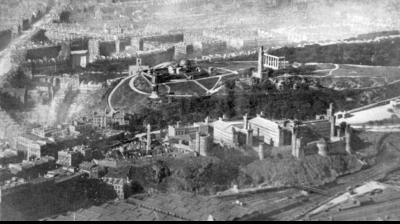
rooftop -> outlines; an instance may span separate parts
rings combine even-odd
[[[42,144],[40,145],[45,145],[51,143],[51,141],[45,138],[42,138],[38,136],[28,133],[25,133],[20,136],[21,137],[27,139],[31,141],[32,141]]]
[[[0,158],[9,158],[17,156],[17,153],[15,151],[11,150],[7,150],[3,151],[0,151]]]
[[[242,119],[241,121],[229,121],[219,120],[215,122],[214,121],[213,126],[216,127],[216,126],[222,129],[227,129],[231,127],[240,128],[240,129],[243,128],[243,123]]]
[[[87,54],[88,51],[86,50],[77,50],[75,51],[71,51],[71,55],[80,55]]]

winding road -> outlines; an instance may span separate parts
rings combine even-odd
[[[117,112],[118,112],[112,105],[111,101],[112,101],[113,96],[117,90],[119,88],[128,80],[133,78],[138,75],[137,74],[133,75],[132,75],[122,79],[116,87],[114,87],[114,88],[111,92],[108,97],[108,105],[110,110],[110,114],[112,115],[116,113]]]

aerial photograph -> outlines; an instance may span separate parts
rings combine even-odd
[[[400,0],[0,0],[0,221],[400,221]]]

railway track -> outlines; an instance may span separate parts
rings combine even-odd
[[[397,214],[400,208],[400,198],[396,197],[384,202],[375,203],[371,205],[350,209],[343,211],[324,214],[318,215],[312,219],[323,220],[329,220],[332,216],[336,221],[343,220],[359,220],[362,216],[364,219],[371,220],[371,218],[375,217],[377,213],[385,215],[390,214]]]

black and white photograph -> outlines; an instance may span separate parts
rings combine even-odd
[[[400,221],[400,0],[0,0],[0,221],[286,221]]]

